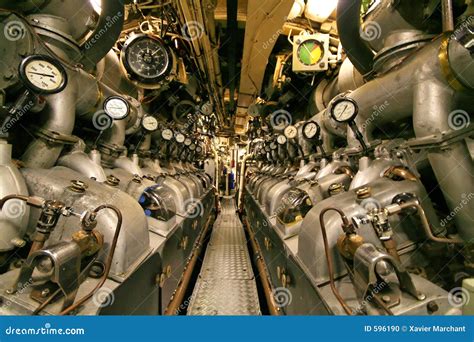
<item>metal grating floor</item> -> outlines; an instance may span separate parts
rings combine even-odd
[[[233,198],[222,198],[222,210],[214,225],[209,244],[206,251],[201,271],[192,295],[188,309],[188,315],[261,315],[256,285],[243,227],[237,215]]]

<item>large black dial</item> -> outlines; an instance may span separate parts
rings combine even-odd
[[[161,39],[145,35],[135,35],[125,43],[121,53],[121,61],[129,76],[133,81],[137,81],[143,84],[150,85],[156,84],[169,74],[172,64],[168,49]]]

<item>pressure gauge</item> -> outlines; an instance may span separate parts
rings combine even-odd
[[[287,139],[285,135],[279,135],[277,138],[277,140],[278,144],[283,145],[287,142]]]
[[[190,150],[192,151],[196,150],[196,146],[193,142],[189,147]]]
[[[184,143],[186,146],[190,146],[192,144],[192,140],[190,138],[186,138],[184,141]]]
[[[185,140],[185,136],[183,134],[179,133],[178,132],[175,136],[176,141],[179,143],[183,143]]]
[[[109,115],[112,119],[116,120],[120,120],[124,119],[128,116],[130,111],[130,107],[127,101],[123,97],[117,96],[110,96],[104,101],[103,108],[107,115]]]
[[[202,151],[202,147],[201,146],[197,146],[196,148],[196,152],[199,153],[203,152]]]
[[[158,121],[155,117],[151,116],[145,116],[142,120],[142,126],[146,131],[151,132],[156,131],[158,128]]]
[[[163,139],[168,141],[172,139],[173,137],[173,133],[171,129],[164,129],[161,134],[161,135]]]
[[[309,39],[304,41],[298,46],[297,51],[297,57],[299,61],[304,65],[309,66],[313,66],[319,63],[323,58],[325,53],[324,48],[322,43],[315,39]]]
[[[131,80],[139,82],[145,87],[148,85],[155,85],[170,73],[172,66],[172,62],[170,53],[164,42],[159,38],[141,34],[133,36],[125,42],[121,52],[121,62]]]
[[[64,89],[67,84],[67,74],[61,63],[57,60],[49,56],[43,55],[32,55],[25,58],[21,63],[19,69],[20,78],[27,88],[35,93],[42,94],[53,94],[58,93]]]
[[[358,113],[358,108],[357,103],[353,100],[349,98],[345,97],[337,100],[331,105],[330,113],[332,118],[336,121],[342,123],[346,123],[351,121],[355,118]]]
[[[292,125],[290,125],[286,127],[284,131],[284,135],[289,139],[295,139],[297,136],[298,131],[296,127]]]
[[[320,130],[319,124],[314,121],[309,121],[303,125],[303,136],[307,139],[309,140],[315,138],[313,137],[317,136]]]

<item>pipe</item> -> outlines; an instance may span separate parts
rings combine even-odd
[[[250,226],[246,217],[243,217],[243,224],[249,235],[250,239],[251,246],[254,252],[256,265],[259,273],[259,279],[262,285],[268,307],[271,315],[276,316],[282,315],[281,308],[277,306],[269,278],[269,274],[265,265],[260,248],[256,241],[254,234],[250,227]]]
[[[361,18],[360,14],[361,4],[361,0],[339,0],[337,7],[337,20],[336,18],[338,32],[340,41],[346,52],[349,58],[358,71],[363,75],[367,75],[372,71],[374,54],[366,42],[362,39],[360,34],[361,28]]]
[[[111,0],[101,0],[101,7],[102,10],[96,26],[94,30],[86,41],[82,44],[81,51],[81,58],[80,62],[86,70],[92,69],[113,47],[120,36],[123,27],[125,14],[125,9],[123,1]]]
[[[171,315],[175,315],[179,312],[179,308],[184,299],[186,293],[190,282],[191,278],[193,272],[201,251],[204,245],[205,239],[211,223],[212,217],[209,217],[204,228],[201,232],[193,251],[192,255],[187,264],[181,278],[178,286],[175,291],[171,300],[167,306],[165,310],[164,315],[170,316]]]
[[[96,163],[83,151],[74,151],[63,156],[58,160],[57,165],[66,167],[76,171],[88,178],[93,178],[99,182],[106,182],[107,177],[102,166]]]
[[[464,139],[450,144],[447,148],[430,149],[428,153],[428,159],[450,210],[456,213],[454,218],[458,231],[462,238],[468,241],[474,238],[471,214],[473,210],[472,202],[468,202],[467,205],[461,206],[460,203],[468,192],[472,189],[472,176],[474,169],[466,141]],[[449,114],[457,107],[453,102],[453,89],[438,81],[426,78],[420,80],[415,90],[414,111],[413,117],[416,137],[420,139],[453,131],[454,123]]]
[[[240,176],[239,183],[239,193],[238,197],[237,208],[242,208],[242,196],[244,189],[245,176],[246,162],[249,159],[253,157],[253,154],[246,154],[243,158],[241,164]]]
[[[75,113],[77,93],[78,89],[75,82],[70,82],[62,92],[52,95],[46,96],[46,110],[39,114],[41,123],[39,132],[49,134],[63,136],[65,139],[71,136],[74,128],[75,120]],[[25,165],[31,168],[50,168],[54,166],[64,147],[64,142],[60,139],[51,141],[45,137],[41,136],[37,136],[29,145],[21,158]],[[68,78],[73,79],[75,72],[68,70]]]
[[[454,30],[454,16],[453,9],[452,0],[441,0],[442,10],[442,22],[443,32],[450,32]]]
[[[416,208],[416,209],[421,220],[422,226],[428,238],[432,241],[440,243],[459,244],[463,244],[463,241],[458,239],[453,239],[441,237],[434,236],[429,223],[428,219],[424,210],[417,200],[415,200],[399,204],[400,211],[411,208]]]

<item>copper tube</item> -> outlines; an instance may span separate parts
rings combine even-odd
[[[419,179],[413,174],[413,173],[406,169],[402,167],[398,166],[394,166],[387,169],[384,173],[384,177],[389,177],[393,175],[401,178],[405,180],[415,181]]]
[[[395,241],[391,237],[390,239],[382,241],[383,244],[389,255],[391,256],[400,263],[401,263],[400,257],[397,250],[397,245]]]
[[[266,266],[262,258],[262,254],[258,244],[257,243],[253,232],[250,227],[246,218],[243,219],[244,226],[249,234],[250,240],[251,245],[254,252],[257,256],[255,259],[257,268],[259,273],[259,278],[263,288],[267,304],[271,315],[277,316],[282,315],[281,310],[276,304],[274,296],[272,291],[272,287],[269,280],[269,274],[267,270]]]
[[[402,210],[410,208],[416,208],[419,216],[421,220],[422,226],[428,238],[429,239],[435,242],[442,243],[446,243],[461,244],[465,243],[459,239],[451,239],[443,237],[437,237],[433,235],[430,225],[424,210],[417,200],[406,202],[399,205],[400,209]]]
[[[102,287],[106,280],[109,274],[111,267],[113,259],[114,254],[118,240],[122,225],[122,215],[120,210],[116,207],[112,205],[105,204],[98,207],[94,209],[93,214],[97,214],[98,212],[104,209],[110,209],[114,211],[117,217],[117,222],[115,232],[107,258],[105,265],[104,273],[100,280],[93,290],[76,302],[65,309],[58,314],[61,315],[65,315],[69,313],[77,308],[88,300]]]
[[[28,196],[20,195],[12,194],[14,195],[8,195],[0,199],[0,210],[2,210],[5,203],[9,200],[13,199],[17,199],[21,200],[25,202],[28,202],[29,198]]]
[[[324,215],[329,211],[336,211],[340,215],[344,225],[347,226],[349,225],[349,221],[343,212],[339,209],[331,207],[329,207],[322,210],[319,216],[321,231],[323,236],[323,240],[328,270],[330,281],[330,286],[332,291],[336,298],[339,302],[344,310],[348,315],[352,315],[353,313],[351,309],[344,300],[337,289],[335,285],[333,264],[332,259],[330,255],[329,247],[324,219]]]
[[[164,315],[175,315],[179,312],[179,308],[183,301],[189,285],[194,268],[204,244],[205,238],[211,222],[212,217],[209,217],[208,221],[207,221],[205,226],[201,232],[197,242],[194,248],[194,251],[191,258],[189,260],[183,273],[178,286],[171,300],[168,304],[165,310]]]

